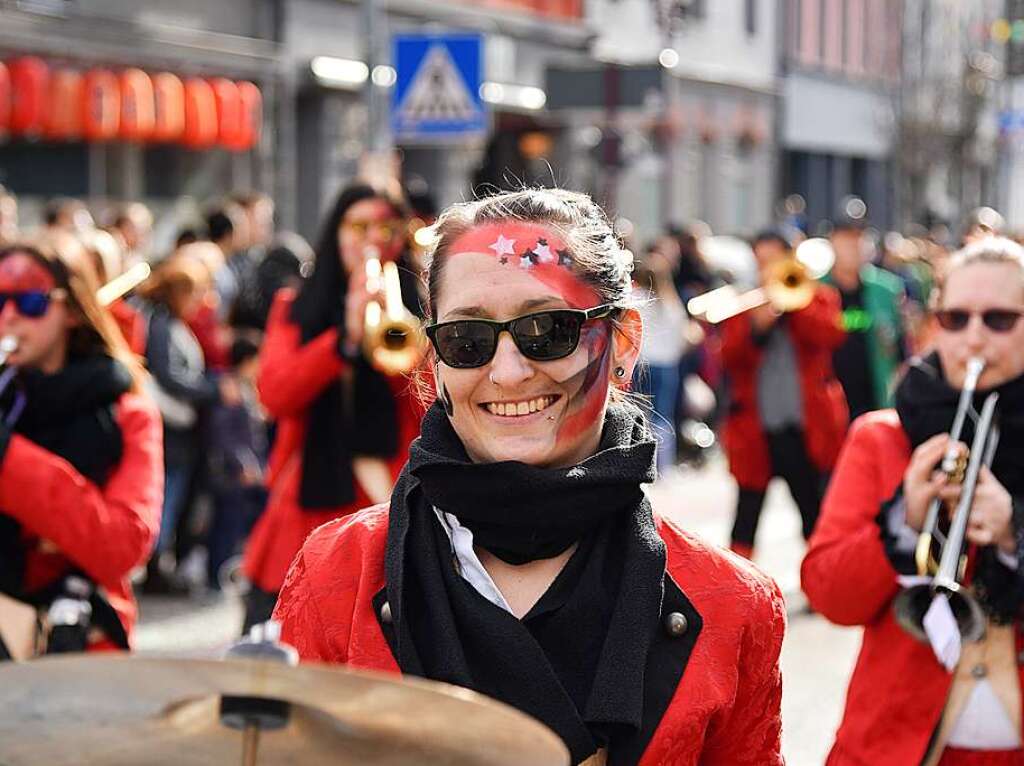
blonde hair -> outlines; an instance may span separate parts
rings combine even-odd
[[[1024,247],[1005,237],[991,236],[966,246],[952,255],[940,273],[936,275],[936,284],[931,297],[932,308],[940,305],[946,284],[951,274],[965,267],[977,264],[1004,264],[1016,267],[1024,290]]]

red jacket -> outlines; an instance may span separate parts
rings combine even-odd
[[[848,411],[841,385],[834,376],[831,361],[832,351],[842,343],[845,334],[840,325],[840,297],[833,288],[819,284],[812,302],[805,309],[787,314],[786,325],[795,349],[802,395],[805,444],[809,457],[819,470],[828,472],[835,463],[848,423]],[[749,313],[742,313],[725,322],[722,329],[722,361],[730,383],[730,407],[723,427],[722,440],[732,473],[741,488],[764,491],[772,475],[770,457],[757,403],[757,380],[763,352],[753,341],[753,331]]]
[[[701,764],[705,766],[772,766],[784,764],[780,752],[780,717],[781,683],[778,659],[785,626],[784,602],[776,585],[746,561],[678,530],[669,520],[658,518],[658,529],[667,546],[668,574],[696,610],[697,633],[678,684],[640,762],[641,766]],[[384,558],[389,509],[382,505],[321,527],[309,538],[291,569],[274,614],[282,623],[282,640],[296,646],[303,660],[347,664],[357,668],[399,672],[371,601],[385,588]]]
[[[126,393],[115,405],[115,418],[121,430],[123,457],[102,489],[83,477],[66,461],[18,434],[12,435],[0,468],[0,509],[21,524],[23,542],[28,550],[25,587],[32,592],[52,583],[73,566],[78,567],[104,589],[107,599],[117,612],[129,638],[138,613],[128,577],[130,572],[147,560],[159,528],[164,482],[161,419],[154,405],[141,395]]]
[[[891,604],[898,591],[897,574],[886,555],[876,520],[881,505],[893,496],[900,484],[911,456],[911,445],[893,409],[866,414],[855,421],[844,445],[801,570],[802,586],[813,608],[838,625],[864,625],[862,648],[849,684],[845,713],[827,764],[831,766],[902,766],[920,763],[941,716],[953,678],[937,661],[930,646],[911,637],[896,624]],[[1018,623],[1016,639],[1018,654],[1024,647]]]
[[[276,593],[282,586],[287,570],[309,533],[325,522],[353,513],[372,502],[356,481],[356,499],[347,506],[316,512],[305,511],[299,504],[301,469],[308,408],[329,382],[338,379],[346,365],[337,353],[337,332],[333,327],[302,346],[300,327],[289,318],[296,292],[287,288],[278,292],[270,312],[261,352],[258,387],[261,400],[270,417],[277,421],[277,432],[269,463],[267,482],[270,492],[267,507],[255,526],[245,549],[244,570],[249,580],[265,591]],[[408,446],[418,434],[422,410],[407,379],[400,375],[388,379],[398,408],[399,450],[389,462],[393,479],[397,477],[408,456]]]

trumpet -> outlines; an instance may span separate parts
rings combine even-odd
[[[372,300],[367,304],[364,317],[363,351],[372,366],[383,373],[391,375],[411,372],[423,357],[426,339],[421,323],[405,306],[402,300],[400,279],[397,264],[390,261],[382,264],[377,247],[368,247],[364,255],[368,292],[381,298]]]
[[[940,465],[941,470],[963,486],[959,501],[945,533],[939,527],[941,500],[935,497],[929,505],[915,551],[915,561],[920,576],[931,576],[930,582],[917,584],[903,589],[894,600],[894,612],[897,621],[908,633],[925,642],[924,618],[936,596],[947,595],[962,640],[967,642],[979,640],[986,631],[986,616],[965,581],[968,558],[965,548],[966,530],[982,466],[990,467],[1000,438],[994,418],[999,395],[993,392],[987,396],[976,419],[976,427],[966,464],[958,446],[967,415],[973,415],[973,397],[985,362],[980,358],[971,358],[967,366],[967,373],[950,433],[951,441]]]
[[[686,305],[691,316],[702,316],[709,323],[716,324],[749,310],[769,304],[782,314],[800,310],[812,302],[815,292],[815,282],[829,271],[834,261],[834,253],[829,242],[822,238],[812,238],[801,243],[790,257],[781,260],[769,267],[763,286],[739,294],[731,284],[694,297]]]

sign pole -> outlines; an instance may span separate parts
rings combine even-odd
[[[373,80],[373,73],[379,63],[381,28],[381,21],[378,15],[377,0],[363,0],[362,4],[364,28],[366,43],[365,62],[369,73],[364,87],[364,100],[367,116],[366,150],[371,155],[378,155],[388,152],[391,148],[391,138],[387,115],[387,106],[384,95]]]

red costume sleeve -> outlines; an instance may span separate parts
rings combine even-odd
[[[810,304],[803,309],[790,314],[789,325],[796,341],[809,345],[833,349],[841,345],[846,335],[841,325],[841,302],[838,292],[832,287],[825,285],[818,285],[815,294]]]
[[[345,649],[348,645],[347,636],[342,636],[340,641],[333,642],[339,648],[332,650],[326,640],[327,632],[317,604],[318,596],[308,573],[303,549],[298,555],[290,568],[279,596],[273,618],[281,623],[281,640],[297,650],[302,661],[339,663],[344,664],[348,659]],[[340,589],[332,596],[342,600],[350,599],[356,588]],[[346,627],[331,624],[332,636],[346,631]]]
[[[843,625],[863,625],[874,621],[898,592],[897,574],[886,556],[876,518],[884,498],[880,496],[882,480],[879,469],[879,458],[888,453],[877,440],[888,433],[879,429],[880,424],[872,414],[854,421],[841,452],[801,569],[802,586],[812,606],[832,622]]]
[[[276,297],[268,319],[267,329],[261,350],[258,386],[261,401],[273,418],[295,416],[303,412],[331,380],[336,379],[346,366],[337,353],[338,334],[336,329],[330,328],[303,346],[300,327],[291,321],[290,312],[294,297],[294,290],[280,290]]]
[[[782,681],[779,661],[786,625],[785,602],[777,585],[772,581],[770,597],[751,601],[759,613],[750,620],[749,629],[741,642],[741,652],[738,658],[741,668],[735,703],[724,721],[714,727],[700,756],[702,766],[783,766],[784,761],[781,755],[781,709]]]
[[[150,403],[130,393],[119,400],[116,417],[122,433],[123,453],[121,461],[102,490],[81,475],[65,460],[16,434],[11,437],[0,471],[0,506],[30,533],[51,543],[92,578],[103,586],[114,586],[148,556],[159,527],[163,490],[163,450],[160,418]]]

